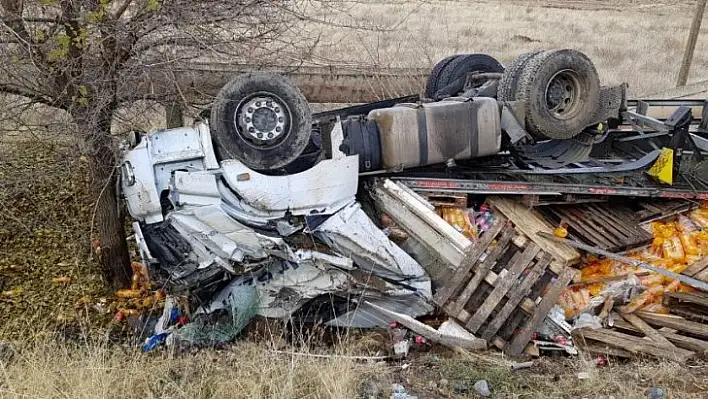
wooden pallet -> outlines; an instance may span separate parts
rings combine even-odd
[[[528,194],[522,196],[521,203],[527,206],[532,207],[563,204],[574,204],[592,202],[606,202],[609,198],[605,196],[589,195],[564,194],[558,195],[546,195]]]
[[[546,207],[541,209],[542,214],[552,223],[557,226],[561,221],[568,224],[569,237],[604,250],[615,252],[645,245],[652,241],[652,235],[640,227],[632,217],[625,213],[614,210],[602,204],[586,204]]]
[[[436,207],[441,206],[445,206],[461,208],[467,208],[468,204],[468,198],[466,194],[452,193],[422,193],[421,195],[427,202]]]
[[[670,200],[653,200],[649,201],[645,200],[637,202],[637,205],[640,209],[634,215],[637,223],[647,223],[669,217],[684,213],[698,206],[695,202],[681,199],[672,199]]]
[[[702,323],[708,324],[708,294],[702,292],[688,293],[665,293],[663,296],[663,305],[669,309],[671,313],[684,317],[685,319]]]
[[[703,281],[708,282],[708,256],[705,256],[700,260],[692,264],[686,269],[681,273],[694,278]]]
[[[597,329],[581,328],[583,329],[574,330],[572,334],[574,343],[582,350],[593,353],[599,353],[619,357],[629,358],[637,356],[649,356],[683,362],[697,355],[695,351],[679,348],[670,343],[668,345],[662,342],[659,342],[639,336],[622,333],[618,331],[607,329]],[[627,322],[619,322],[628,328],[640,334],[643,332]],[[669,340],[665,337],[659,335],[664,340]]]
[[[512,356],[520,356],[531,338],[556,302],[562,290],[568,285],[575,273],[571,268],[564,268],[558,277],[550,268],[553,256],[523,234],[515,229],[514,225],[498,214],[497,221],[469,249],[464,260],[434,295],[434,301],[450,316],[457,319],[471,332],[492,343]]]
[[[516,228],[528,238],[553,256],[553,260],[551,264],[551,268],[556,274],[560,274],[564,270],[566,266],[574,265],[580,262],[580,253],[574,248],[562,243],[547,239],[538,235],[539,232],[552,233],[554,227],[546,221],[540,213],[535,209],[522,204],[507,197],[495,196],[489,196],[486,201],[495,209],[497,215],[501,215],[515,224]]]

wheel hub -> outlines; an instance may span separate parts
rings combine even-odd
[[[244,137],[259,145],[265,145],[274,143],[285,136],[289,117],[286,108],[279,98],[263,95],[259,95],[248,100],[240,105],[237,113],[235,122],[238,128],[242,133]]]
[[[579,87],[579,81],[573,72],[569,70],[564,70],[558,72],[550,79],[546,89],[546,104],[549,111],[555,116],[560,119],[566,119],[572,117],[577,110]]]

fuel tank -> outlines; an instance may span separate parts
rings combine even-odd
[[[438,102],[422,104],[401,104],[388,108],[372,110],[367,118],[376,122],[380,136],[382,168],[386,169],[415,167],[445,162],[450,159],[461,160],[493,155],[499,152],[501,145],[500,111],[496,100],[491,98],[476,97],[471,99],[467,98],[451,98]]]

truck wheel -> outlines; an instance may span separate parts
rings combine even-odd
[[[516,90],[521,73],[528,62],[531,59],[543,51],[537,51],[525,53],[516,58],[510,65],[505,68],[502,79],[500,80],[497,95],[497,99],[501,101],[516,101]]]
[[[461,81],[462,84],[459,91],[444,93],[438,93],[447,86],[453,83],[459,79],[464,79],[468,73],[474,72],[489,73],[500,73],[504,71],[503,67],[497,60],[490,56],[485,54],[464,54],[446,58],[439,62],[433,70],[426,86],[426,97],[434,99],[440,99],[441,95],[453,96],[462,91],[465,82]]]
[[[523,69],[517,85],[515,99],[526,102],[526,129],[533,135],[539,138],[564,139],[575,137],[591,123],[599,105],[600,85],[597,71],[591,60],[581,52],[566,49],[564,50],[546,51],[531,58]]]
[[[235,77],[220,90],[212,106],[210,125],[216,153],[220,160],[229,159],[237,159],[254,170],[271,170],[278,169],[292,162],[301,154],[309,142],[311,131],[311,113],[308,103],[300,90],[282,76],[274,73],[256,72]]]
[[[426,83],[425,98],[432,98],[437,90],[438,84],[438,80],[442,71],[451,61],[460,56],[456,55],[452,55],[454,56],[449,56],[436,63],[431,72]]]

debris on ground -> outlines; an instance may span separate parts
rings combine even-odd
[[[419,396],[414,396],[409,394],[406,389],[402,384],[397,384],[397,383],[392,385],[392,394],[390,395],[390,399],[417,399],[418,397]]]
[[[487,397],[491,395],[491,390],[488,381],[484,380],[480,380],[476,382],[475,382],[474,386],[475,392],[479,395],[483,397]]]
[[[0,341],[0,367],[6,367],[10,363],[15,356],[16,352],[14,345],[8,342]]]

